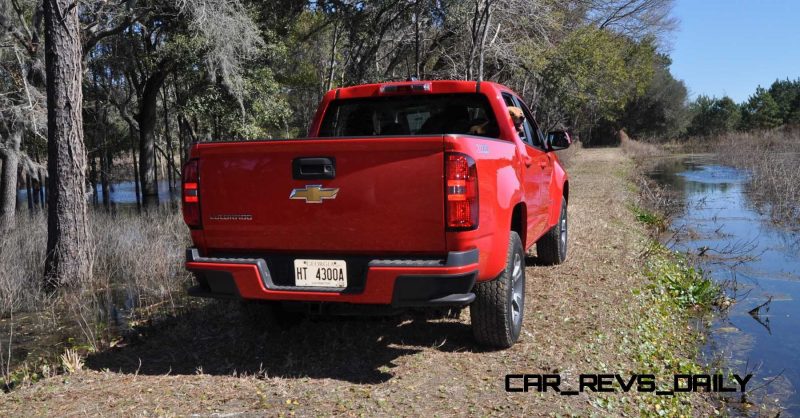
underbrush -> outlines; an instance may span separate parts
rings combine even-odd
[[[190,277],[182,265],[184,248],[189,244],[187,231],[179,214],[165,208],[147,215],[120,210],[114,215],[97,210],[90,213],[95,253],[92,279],[52,293],[45,290],[43,284],[46,241],[46,217],[42,212],[29,216],[20,213],[16,229],[0,238],[0,353],[0,385],[9,388],[20,383],[72,368],[79,363],[79,356],[113,345],[120,334],[139,321],[151,319],[157,315],[174,313],[180,304],[175,295],[181,295]],[[28,335],[24,340],[16,337],[22,334]],[[71,351],[63,358],[66,349]],[[66,358],[69,365],[62,365]]]
[[[620,146],[625,153],[637,161],[643,158],[649,158],[663,156],[667,154],[662,148],[654,144],[631,139],[621,130],[620,137]]]
[[[576,155],[579,153],[582,148],[582,144],[578,141],[574,141],[569,148],[559,151],[555,151],[559,159],[565,169],[569,170],[573,165],[574,160]]]

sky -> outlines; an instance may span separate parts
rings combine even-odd
[[[800,0],[676,0],[673,14],[680,20],[678,30],[667,39],[671,45],[672,73],[677,79],[684,79],[692,99],[701,94],[719,97],[727,95],[737,102],[745,101],[755,90],[758,85],[766,88],[777,79],[800,79]]]

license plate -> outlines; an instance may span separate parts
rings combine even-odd
[[[295,282],[295,286],[310,287],[346,288],[347,284],[347,271],[346,262],[342,260],[324,260],[302,259],[294,260]]]

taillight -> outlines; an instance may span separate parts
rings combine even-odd
[[[446,188],[445,193],[446,203],[446,217],[448,230],[469,230],[477,228],[479,219],[478,196],[478,186],[477,171],[475,161],[467,155],[458,153],[447,153],[445,157]]]
[[[196,229],[202,227],[200,211],[199,192],[199,165],[198,160],[190,160],[183,166],[182,187],[182,192],[183,214],[185,223],[191,228]]]

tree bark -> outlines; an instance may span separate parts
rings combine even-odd
[[[98,159],[94,156],[89,156],[91,162],[90,167],[90,171],[89,180],[92,191],[92,202],[95,207],[98,205],[98,199],[97,174],[97,165],[96,160]]]
[[[82,48],[80,40],[80,27],[75,0],[45,0],[43,6],[45,21],[45,51],[47,86],[48,150],[48,169],[50,181],[48,189],[48,238],[45,267],[46,285],[52,289],[89,280],[91,276],[93,260],[93,246],[89,225],[85,187],[86,154],[83,139],[82,112]]]
[[[36,210],[38,211],[40,207],[40,198],[41,184],[39,181],[39,170],[37,169],[31,173],[32,178],[33,192],[33,204]]]
[[[174,193],[175,185],[174,176],[173,172],[174,168],[173,147],[169,121],[168,94],[167,95],[168,85],[165,85],[162,91],[162,99],[163,109],[164,127],[166,152],[164,157],[165,157],[167,161],[166,166],[168,183],[170,194]]]
[[[25,180],[26,194],[28,206],[29,216],[33,216],[34,211],[33,190],[33,186],[30,173],[24,173]]]
[[[165,70],[158,70],[149,77],[145,85],[140,104],[139,112],[137,116],[139,127],[140,145],[139,172],[142,189],[142,205],[145,209],[158,205],[158,190],[155,169],[155,132],[157,103],[158,93],[168,74]]]
[[[19,156],[19,151],[22,135],[22,131],[14,131],[9,137],[5,151],[1,154],[3,162],[0,172],[0,232],[4,232],[13,229],[16,225],[16,199],[18,178]]]
[[[136,201],[137,205],[137,211],[140,212],[142,207],[141,202],[141,197],[140,182],[137,157],[135,148],[133,136],[133,132],[131,132],[131,153],[133,161],[134,180]],[[130,129],[133,130],[133,128]]]
[[[336,48],[338,40],[339,34],[339,24],[337,21],[334,25],[333,39],[332,42],[328,68],[329,68],[326,84],[326,89],[323,94],[332,89],[335,70],[336,62],[335,58],[336,56]]]
[[[420,79],[420,26],[419,22],[420,14],[420,5],[419,0],[415,0],[414,25],[415,23],[415,72],[414,76],[418,79]]]
[[[108,175],[110,170],[110,166],[108,152],[107,148],[104,147],[103,153],[101,155],[101,185],[103,196],[102,202],[103,202],[104,209],[108,212],[111,210],[110,189],[109,179]]]
[[[479,61],[478,74],[477,81],[484,81],[484,65],[485,51],[486,39],[487,35],[491,22],[491,8],[492,4],[491,4],[490,0],[486,0],[485,11],[485,20],[482,32],[479,51]]]
[[[44,209],[47,205],[46,192],[49,188],[47,181],[47,169],[39,169],[38,175],[39,179],[40,191],[39,189],[41,206]]]

